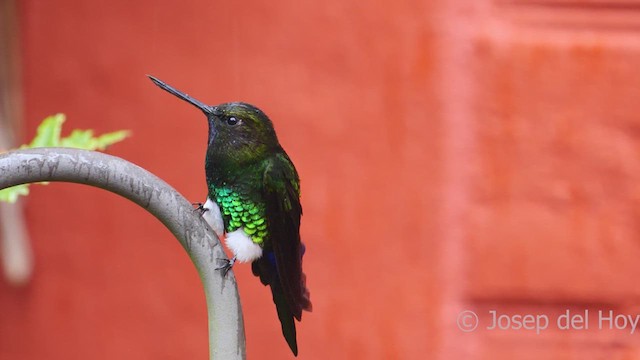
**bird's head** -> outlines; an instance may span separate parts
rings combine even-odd
[[[213,106],[205,104],[150,75],[148,76],[157,86],[179,98],[190,103],[201,110],[207,117],[209,126],[208,147],[208,156],[212,156],[238,163],[242,163],[261,158],[280,147],[272,122],[261,110],[254,106],[243,102],[231,102]]]

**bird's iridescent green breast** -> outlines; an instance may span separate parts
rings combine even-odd
[[[221,188],[212,187],[211,189],[215,197],[216,202],[220,208],[225,220],[225,228],[226,232],[231,232],[244,227],[244,232],[251,237],[252,241],[257,244],[262,244],[268,234],[265,213],[265,205],[251,200],[244,197],[239,193],[228,187],[219,187]]]

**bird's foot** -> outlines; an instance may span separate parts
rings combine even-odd
[[[205,207],[204,208],[204,203],[198,202],[194,203],[191,204],[194,206],[195,206],[194,211],[198,211],[200,214],[200,216],[203,216],[205,212],[209,211],[209,209]]]
[[[235,255],[234,257],[230,259],[225,259],[221,258],[217,259],[225,263],[220,267],[216,268],[216,270],[221,270],[224,277],[225,276],[226,276],[229,270],[231,270],[231,269],[235,263],[236,259]]]

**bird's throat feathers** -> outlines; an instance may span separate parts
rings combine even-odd
[[[265,145],[240,147],[235,148],[218,144],[215,142],[207,148],[205,163],[205,168],[207,179],[211,180],[218,179],[213,183],[220,184],[227,182],[232,182],[241,178],[254,177],[250,175],[259,175],[263,162],[275,153],[283,150],[275,149],[268,149]]]

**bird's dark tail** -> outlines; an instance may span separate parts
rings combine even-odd
[[[287,343],[295,356],[298,354],[296,335],[295,317],[291,310],[291,306],[287,300],[286,295],[277,276],[277,271],[268,254],[257,260],[252,263],[252,270],[254,275],[258,276],[263,284],[271,288],[273,301],[276,307],[278,317],[281,324],[281,329]]]
[[[273,301],[276,307],[279,320],[280,320],[282,332],[290,348],[296,357],[298,354],[298,350],[296,336],[296,329],[293,315],[289,309],[289,306],[284,294],[280,288],[279,284],[271,284],[271,290],[273,298]]]

